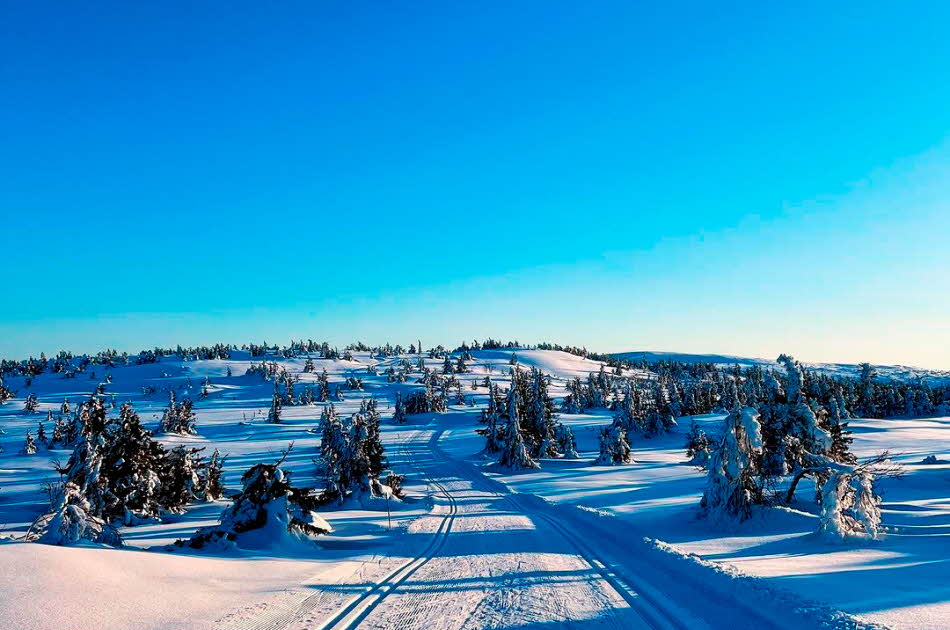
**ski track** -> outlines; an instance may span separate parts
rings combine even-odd
[[[440,629],[529,627],[584,628],[611,630],[639,627],[661,629],[696,627],[670,622],[643,600],[581,542],[578,535],[543,513],[526,510],[510,497],[489,488],[482,478],[457,465],[437,446],[443,430],[417,431],[401,449],[439,497],[432,510],[441,517],[428,545],[419,553],[363,588],[357,595],[339,603],[337,610],[326,610],[334,598],[332,588],[320,588],[297,605],[271,612],[268,623],[245,621],[234,630],[349,630],[357,628],[386,629],[429,628],[436,622]],[[428,441],[418,439],[429,432]]]
[[[441,485],[429,479],[446,501],[446,507],[436,505],[430,514],[422,518],[431,518],[438,509],[446,509],[446,513],[437,515],[440,519],[429,543],[419,554],[401,562],[391,557],[384,558],[374,567],[371,561],[359,563],[355,570],[347,573],[336,571],[343,574],[334,582],[327,585],[324,572],[314,576],[313,581],[323,578],[321,583],[310,584],[310,590],[297,590],[219,620],[217,627],[233,630],[278,630],[355,628],[366,615],[396,586],[407,579],[438,552],[449,533],[456,511],[455,499]],[[424,475],[411,451],[404,441],[399,446],[412,466]],[[348,598],[343,595],[349,589],[348,584],[359,593]],[[417,430],[413,438],[423,433]]]
[[[439,518],[433,530],[417,528],[422,533],[431,533],[428,544],[407,559],[390,557],[367,570],[366,564],[332,584],[313,584],[314,593],[264,612],[266,619],[248,619],[227,627],[237,630],[408,630],[438,626],[440,630],[506,628],[601,629],[651,628],[655,630],[689,630],[728,626],[730,616],[698,618],[693,612],[707,603],[700,584],[690,583],[685,592],[698,595],[692,606],[683,606],[662,594],[670,591],[643,578],[644,568],[653,569],[646,558],[627,568],[603,555],[581,535],[584,526],[512,492],[467,462],[457,461],[445,453],[438,443],[445,430],[429,424],[398,444],[413,469],[423,476],[436,498],[431,511],[417,522]],[[753,615],[761,628],[778,628],[782,624]],[[347,598],[342,594],[359,591]]]

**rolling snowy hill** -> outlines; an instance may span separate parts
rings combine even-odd
[[[69,459],[68,448],[21,453],[26,433],[64,402],[86,399],[106,373],[99,365],[95,378],[42,373],[28,386],[22,376],[6,379],[18,396],[0,407],[0,518],[6,543],[0,545],[0,616],[6,627],[27,629],[74,628],[513,628],[535,630],[570,628],[771,628],[858,627],[944,628],[950,625],[950,595],[943,583],[947,565],[945,541],[950,529],[950,418],[852,420],[855,453],[864,456],[889,448],[907,469],[904,478],[883,480],[884,538],[833,546],[815,537],[815,506],[800,503],[761,511],[750,521],[723,529],[697,517],[705,473],[686,463],[682,445],[692,420],[716,434],[723,414],[685,418],[667,435],[633,440],[635,462],[622,466],[595,466],[599,432],[614,416],[604,408],[558,416],[575,434],[579,459],[543,459],[539,469],[511,473],[484,453],[479,418],[487,403],[486,377],[503,389],[510,385],[512,350],[477,350],[460,379],[467,404],[450,404],[445,413],[412,414],[405,425],[392,421],[396,397],[425,389],[414,376],[403,383],[389,381],[388,368],[419,360],[418,355],[382,356],[357,351],[351,360],[313,358],[314,372],[305,372],[306,356],[265,358],[300,378],[300,386],[315,383],[324,368],[334,386],[358,375],[364,389],[345,390],[345,400],[332,403],[342,417],[359,411],[361,402],[377,398],[383,418],[381,432],[391,469],[405,476],[405,501],[352,501],[320,510],[334,530],[307,551],[286,547],[217,551],[167,550],[165,546],[217,521],[228,500],[192,503],[184,513],[121,529],[127,547],[117,550],[91,545],[59,547],[16,542],[46,508],[45,484],[58,480],[52,463]],[[229,359],[187,361],[168,356],[157,363],[111,369],[105,396],[131,402],[149,429],[155,429],[172,391],[195,400],[197,435],[158,435],[160,442],[218,449],[225,455],[224,484],[234,492],[242,473],[256,463],[273,461],[293,441],[285,466],[303,486],[317,483],[314,461],[320,448],[319,417],[328,403],[285,406],[280,425],[265,422],[275,384],[245,371],[261,359],[236,350]],[[599,372],[600,362],[557,351],[515,350],[518,369],[536,368],[551,377],[550,392],[559,403],[568,392],[568,380]],[[35,391],[40,405],[34,414],[23,410],[26,393]],[[424,359],[427,368],[441,370],[442,359]]]

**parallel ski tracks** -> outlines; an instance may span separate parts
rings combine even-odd
[[[667,613],[654,598],[646,595],[627,578],[620,575],[612,568],[609,562],[601,558],[581,537],[548,514],[521,504],[509,493],[494,489],[478,470],[465,470],[467,465],[456,461],[445,454],[438,443],[443,431],[437,431],[430,440],[431,451],[444,463],[449,465],[459,471],[459,476],[478,486],[483,491],[502,497],[515,511],[543,521],[553,529],[573,547],[576,552],[641,618],[648,625],[656,630],[693,630],[697,629],[696,620],[682,621],[679,616]]]
[[[429,544],[420,554],[404,563],[351,601],[340,610],[322,623],[315,627],[319,630],[348,630],[357,628],[363,620],[373,612],[387,596],[404,583],[431,560],[437,556],[446,543],[458,511],[456,500],[444,485],[432,477],[420,467],[429,483],[444,497],[448,505],[448,511],[444,515]],[[412,455],[403,443],[403,450],[408,459],[414,462]]]

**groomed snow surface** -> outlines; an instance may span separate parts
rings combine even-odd
[[[334,383],[352,374],[363,378],[365,392],[350,392],[337,408],[344,416],[355,412],[363,398],[378,397],[383,418],[383,436],[392,469],[406,475],[407,501],[346,506],[321,513],[335,529],[312,548],[294,546],[228,553],[166,552],[163,546],[215,522],[226,502],[194,505],[186,514],[162,522],[122,529],[127,548],[59,547],[13,542],[46,506],[43,484],[56,479],[52,463],[69,457],[65,450],[20,454],[26,432],[67,397],[75,404],[92,391],[99,379],[67,379],[44,373],[27,389],[20,378],[6,381],[19,396],[0,407],[0,522],[10,542],[0,545],[0,627],[24,629],[227,628],[235,629],[372,628],[506,628],[528,630],[571,628],[852,628],[878,625],[917,629],[950,627],[950,594],[947,544],[950,534],[950,420],[852,420],[855,452],[867,456],[888,448],[906,468],[906,476],[882,483],[885,539],[832,545],[815,538],[815,508],[807,503],[759,511],[752,520],[725,531],[696,516],[705,476],[685,463],[683,444],[690,420],[682,418],[675,434],[633,442],[636,463],[617,467],[594,466],[599,428],[611,421],[609,412],[560,416],[576,434],[580,460],[543,460],[541,469],[511,474],[481,454],[483,439],[475,433],[487,390],[466,387],[487,374],[507,388],[510,351],[481,351],[461,379],[477,407],[450,406],[448,413],[410,416],[407,425],[395,426],[391,419],[394,395],[420,386],[386,383],[385,368],[398,361],[357,353],[354,361],[315,360],[317,373],[302,375],[306,383],[325,367]],[[107,392],[132,402],[148,427],[154,429],[170,388],[195,399],[199,436],[161,436],[162,441],[217,448],[226,455],[225,485],[235,492],[241,473],[256,463],[274,461],[291,440],[296,444],[285,463],[296,485],[313,485],[318,438],[315,433],[322,405],[285,407],[281,425],[264,424],[273,384],[243,374],[252,361],[238,351],[228,361],[176,361],[114,369]],[[599,370],[599,363],[555,351],[517,351],[519,362],[555,376],[552,395],[564,396],[564,380]],[[23,399],[32,390],[42,402],[36,415],[23,414]],[[696,421],[715,433],[722,416],[702,416]],[[277,360],[291,372],[302,372],[304,358]],[[211,378],[211,396],[197,401],[203,377]],[[372,363],[380,363],[379,377],[365,374]],[[160,391],[144,397],[145,384]]]

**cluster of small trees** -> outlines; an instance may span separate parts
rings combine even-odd
[[[701,504],[706,513],[716,519],[725,518],[742,520],[751,516],[753,505],[771,503],[783,496],[785,502],[792,502],[800,480],[810,478],[815,481],[815,500],[820,509],[820,530],[824,535],[840,539],[854,535],[877,537],[880,520],[879,499],[873,492],[874,476],[894,474],[886,453],[860,465],[850,450],[851,439],[836,396],[832,398],[831,410],[826,409],[808,396],[805,387],[805,372],[791,356],[781,355],[777,361],[784,367],[784,380],[767,379],[766,392],[759,404],[742,406],[737,402],[724,421],[722,434],[717,445],[710,449],[706,435],[697,430],[690,432],[687,455],[707,468],[707,485]],[[779,493],[779,485],[787,480],[787,488]]]
[[[436,386],[434,381],[428,381],[424,389],[411,392],[401,402],[403,407],[404,413],[402,417],[406,414],[413,415],[427,413],[444,413],[447,409],[447,401],[445,389]]]
[[[671,397],[666,382],[658,381],[645,388],[640,386],[636,381],[628,380],[625,395],[612,405],[616,412],[611,425],[603,429],[600,436],[598,464],[615,465],[629,463],[634,460],[631,442],[634,435],[650,438],[669,432],[677,425],[676,418],[680,413],[680,402]]]
[[[319,499],[323,503],[337,502],[341,504],[349,497],[379,497],[398,496],[401,478],[391,472],[385,480],[381,476],[388,466],[380,434],[380,416],[375,399],[362,401],[359,411],[346,420],[338,415],[334,406],[330,405],[323,410],[320,420],[321,445],[316,461],[318,477],[322,482],[323,489]]]
[[[159,431],[165,433],[171,433],[181,435],[192,435],[197,434],[196,421],[196,415],[193,410],[193,404],[191,400],[187,399],[180,402],[176,401],[175,391],[171,391],[169,395],[169,404],[163,413],[159,423]]]
[[[0,377],[0,405],[15,397],[15,393],[5,386],[4,380],[1,374]]]
[[[529,372],[513,368],[511,385],[504,397],[500,395],[497,385],[486,381],[489,392],[487,407],[482,414],[481,420],[485,427],[479,431],[486,439],[485,451],[489,453],[500,453],[500,464],[515,469],[534,468],[538,466],[537,459],[544,457],[577,457],[575,440],[570,428],[557,421],[554,403],[548,392],[549,378],[533,367]]]
[[[616,385],[617,379],[607,373],[602,365],[600,370],[597,374],[589,373],[586,383],[582,382],[579,377],[568,381],[567,386],[568,393],[562,404],[562,408],[565,413],[582,413],[589,409],[607,407],[612,393]]]
[[[217,451],[206,461],[200,454],[203,449],[180,446],[169,450],[154,439],[130,404],[122,405],[118,418],[110,420],[102,399],[94,397],[78,409],[79,427],[73,450],[67,464],[55,467],[61,476],[60,482],[49,487],[50,510],[33,524],[26,538],[56,544],[69,544],[83,539],[115,545],[121,542],[113,524],[120,523],[131,525],[169,513],[179,513],[188,502],[219,499],[223,493],[221,482],[223,459]]]

